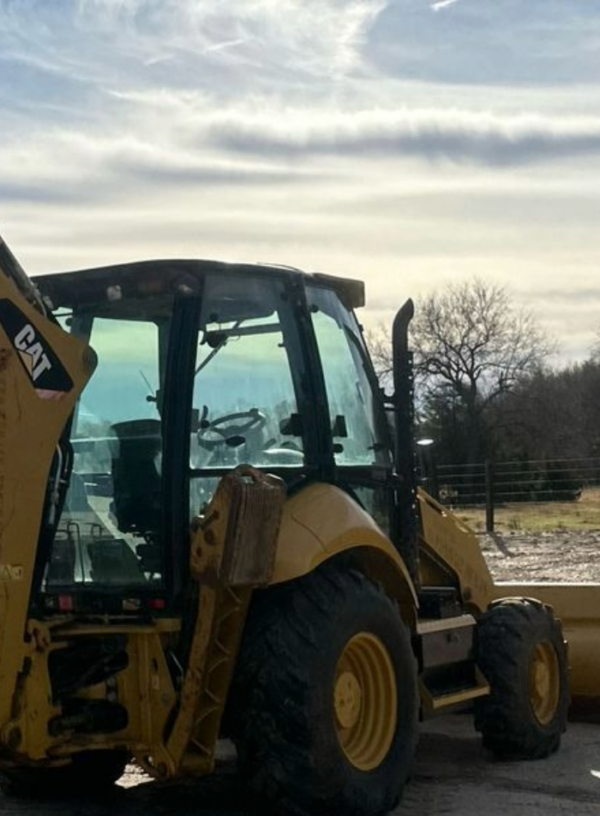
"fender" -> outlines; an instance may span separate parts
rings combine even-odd
[[[352,553],[357,557],[360,567],[369,577],[381,583],[389,594],[400,602],[401,606],[416,609],[418,605],[416,592],[406,566],[394,546],[370,516],[348,495],[340,489],[330,484],[316,483],[305,488],[287,500],[284,509],[277,545],[274,569],[270,584],[278,584],[306,575],[328,560],[343,553]]]

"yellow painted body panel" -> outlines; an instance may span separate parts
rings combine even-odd
[[[329,484],[317,483],[302,490],[287,501],[284,507],[273,574],[271,584],[281,583],[307,574],[332,557],[350,551],[355,552],[367,574],[383,583],[387,590],[405,604],[417,605],[416,593],[405,564],[392,544],[369,514],[341,489]]]
[[[47,750],[49,745],[48,724],[52,717],[60,713],[60,709],[53,705],[48,692],[50,685],[48,670],[48,655],[52,649],[49,630],[35,621],[30,621],[28,627],[28,642],[23,644],[23,637],[14,637],[15,648],[20,659],[28,665],[28,673],[18,681],[17,677],[6,679],[6,687],[11,686],[11,707],[10,718],[3,720],[0,732],[0,742],[18,755],[22,750],[33,760],[47,759]]]
[[[51,628],[37,621],[29,621],[30,641],[23,649],[30,671],[18,681],[13,700],[12,717],[4,726],[0,735],[3,744],[9,748],[16,763],[23,759],[48,764],[63,764],[72,754],[82,749],[117,748],[127,745],[143,767],[149,770],[170,760],[164,745],[164,733],[167,721],[179,700],[165,659],[165,650],[179,632],[180,620],[165,619],[146,626],[132,625],[125,621],[106,625],[77,623],[56,619]],[[48,659],[51,653],[79,640],[89,641],[97,637],[118,635],[127,634],[129,663],[126,669],[118,673],[116,692],[119,700],[126,704],[128,715],[128,726],[117,733],[73,736],[70,732],[51,734],[47,724],[63,713],[61,708],[53,705],[49,691]],[[105,700],[107,693],[106,682],[80,690],[76,695],[78,700]],[[1,766],[10,768],[11,761],[3,756]],[[151,755],[156,766],[151,766],[147,760]]]
[[[26,319],[26,338],[34,352],[33,356],[19,350],[19,334],[10,338],[0,326],[0,622],[0,730],[10,719],[15,684],[26,652],[24,641],[30,590],[49,472],[60,436],[78,397],[95,368],[95,355],[90,348],[52,323],[27,302],[8,278],[0,273],[0,300],[14,304]],[[31,364],[25,358],[35,359],[35,347],[41,354],[39,341],[50,347],[72,380],[70,391],[59,394],[36,389],[33,383]]]
[[[423,490],[418,490],[418,496],[422,529],[420,546],[421,554],[421,581],[423,586],[444,585],[448,584],[456,586],[465,605],[479,612],[484,612],[495,596],[494,582],[480,547],[477,537],[470,528],[448,510],[437,502]]]

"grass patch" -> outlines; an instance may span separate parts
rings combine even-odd
[[[501,533],[514,533],[522,531],[533,532],[600,530],[600,490],[595,488],[583,491],[581,498],[576,502],[516,503],[502,505],[495,508],[495,531]],[[456,508],[455,514],[477,532],[485,532],[485,508]]]

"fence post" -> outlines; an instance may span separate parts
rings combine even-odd
[[[486,532],[491,534],[494,530],[494,471],[493,460],[489,459],[485,459],[485,488],[486,510]]]
[[[430,452],[431,476],[431,480],[432,494],[435,500],[439,502],[440,498],[439,483],[437,467],[437,462],[433,449]]]

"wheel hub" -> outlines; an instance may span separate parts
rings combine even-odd
[[[551,643],[545,641],[537,644],[533,657],[530,669],[530,699],[534,714],[541,725],[548,725],[552,720],[558,707],[560,692],[560,676],[557,656]]]
[[[361,632],[348,641],[338,661],[333,688],[333,698],[335,722],[338,739],[344,755],[353,766],[364,772],[377,768],[385,759],[392,745],[397,726],[398,702],[396,673],[389,653],[383,642],[371,633]]]
[[[359,681],[353,673],[347,671],[341,673],[336,682],[334,695],[335,701],[335,711],[338,725],[344,728],[350,728],[356,725],[361,713],[362,695],[361,689]]]

